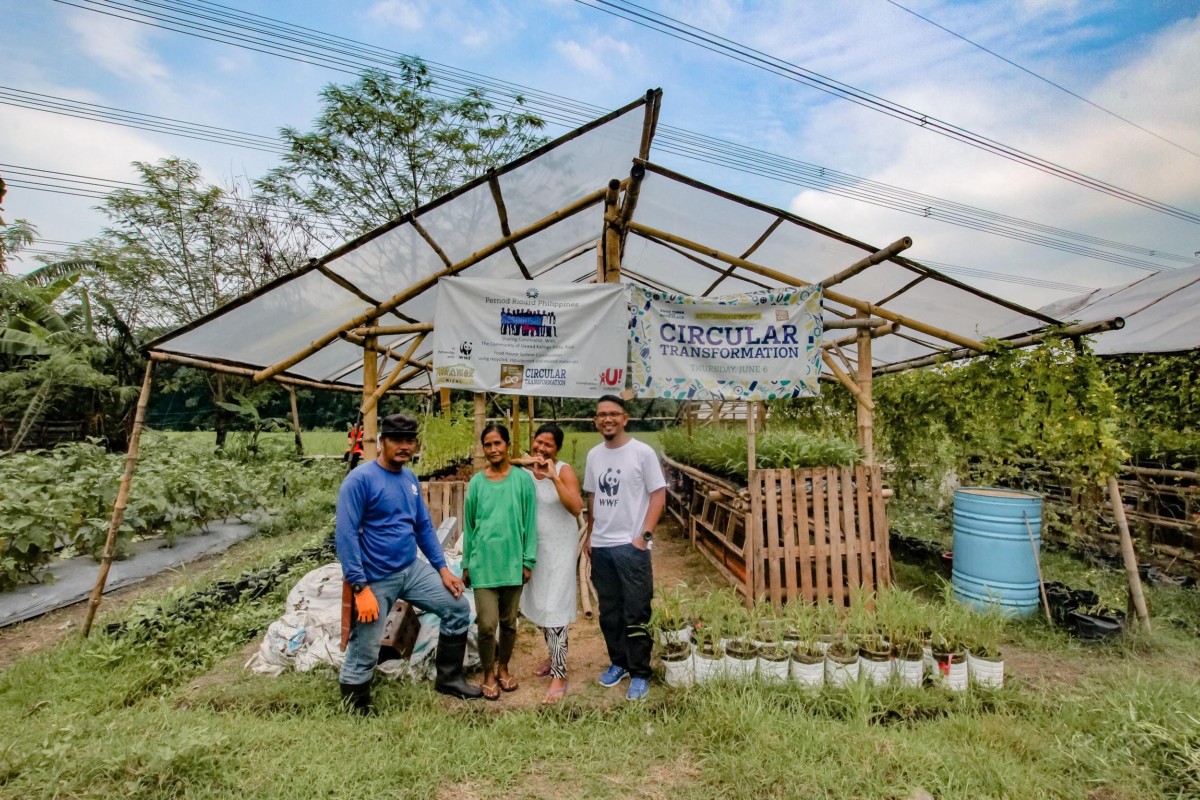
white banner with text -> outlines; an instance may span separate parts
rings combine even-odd
[[[633,287],[631,302],[635,309],[631,365],[633,385],[636,396],[702,400],[717,399],[750,401],[815,396],[819,395],[820,345],[823,330],[821,289],[815,287],[787,288],[720,297],[697,297]]]
[[[523,280],[500,280],[453,277],[439,280],[433,341],[433,379],[434,387],[538,396],[589,397],[620,393],[625,385],[629,336],[628,292],[623,285],[540,283]]]

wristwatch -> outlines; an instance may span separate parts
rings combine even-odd
[[[363,583],[351,583],[352,594],[357,595],[367,588],[367,584]]]
[[[652,548],[653,535],[651,531],[643,531],[641,535],[645,543],[647,551]]]

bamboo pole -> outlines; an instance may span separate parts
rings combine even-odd
[[[887,325],[880,327],[873,327],[867,329],[872,339],[896,333],[900,330],[901,325],[889,321]],[[832,347],[836,346],[841,347],[857,344],[858,338],[858,331],[838,339],[828,342],[822,344],[823,347]]]
[[[871,318],[860,315],[853,318],[840,319],[838,318],[823,320],[823,330],[846,329],[860,329],[881,328],[886,327],[892,324],[887,320],[880,318]]]
[[[451,390],[448,388],[441,388],[439,391],[439,404],[443,417],[449,420],[452,416],[452,411]]]
[[[858,331],[857,350],[857,384],[860,390],[860,401],[856,406],[856,415],[859,443],[863,453],[863,463],[870,466],[875,464],[875,456],[873,434],[873,399],[872,342],[871,329],[861,327]],[[863,321],[870,321],[863,317]]]
[[[89,635],[94,618],[99,606],[111,566],[118,532],[122,523],[139,454],[140,438],[144,426],[145,414],[151,392],[155,360],[147,360],[143,382],[135,410],[123,471],[117,495],[113,508],[102,554],[98,576],[90,597],[86,616],[82,630],[82,637],[86,639]]]
[[[622,227],[620,223],[620,209],[618,205],[620,182],[614,178],[609,184],[604,199],[605,206],[604,217],[604,262],[605,266],[603,279],[605,283],[620,283],[620,243]]]
[[[527,399],[527,408],[529,424],[528,444],[527,453],[532,453],[532,446],[535,435],[535,398],[531,394]]]
[[[413,333],[428,333],[434,330],[434,323],[413,323],[401,325],[380,325],[358,328],[349,332],[359,337],[399,335]]]
[[[1137,560],[1116,475],[1108,475],[1107,482],[1109,498],[1120,537],[1121,550],[1128,581],[1130,598],[1142,627],[1145,632],[1150,632],[1151,624],[1138,570]]]
[[[326,346],[344,332],[361,326],[421,294],[436,284],[438,280],[458,273],[515,243],[535,234],[604,200],[609,191],[607,187],[584,197],[506,237],[501,238],[457,263],[414,283],[401,292],[313,340],[309,345],[293,354],[255,373],[254,380],[260,382],[288,369]]]
[[[870,411],[874,411],[874,402],[869,398],[864,398],[862,390],[838,364],[829,356],[827,351],[821,350],[821,356],[822,360],[834,375],[838,382],[846,388],[855,397],[859,404],[866,405]]]
[[[252,368],[238,367],[185,356],[154,351],[148,354],[148,358],[156,362],[171,363],[222,373],[252,378],[256,371]],[[279,375],[269,379],[282,385],[328,391],[351,392],[361,394],[361,387],[347,385],[331,384]],[[391,390],[395,393],[404,390]]]
[[[1115,317],[1110,319],[1096,322],[1079,324],[1060,329],[1049,329],[1003,341],[1013,348],[1019,348],[1034,345],[1054,336],[1080,336],[1122,329],[1126,323],[1122,317]],[[979,354],[966,349],[959,349],[887,365],[875,371],[878,375],[888,374],[931,365],[956,361],[977,356]]]
[[[423,362],[412,361],[412,356],[426,335],[422,333],[414,338],[404,356],[400,359],[384,381],[367,396],[362,406],[363,415],[373,412],[377,407],[378,402],[389,389],[397,382],[404,367],[411,365],[418,366],[423,366]],[[364,371],[364,393],[367,385],[366,373]],[[368,341],[377,342],[376,337],[368,337]],[[364,347],[364,359],[367,351]],[[374,363],[379,363],[376,358]]]
[[[631,221],[628,225],[628,229],[645,236],[671,243],[729,264],[733,264],[755,274],[792,286],[807,286],[811,284],[796,277],[717,250],[690,240]],[[875,304],[826,289],[824,296],[829,300],[899,323],[903,326],[963,347],[981,352],[986,349],[983,343],[893,312]]]
[[[747,442],[747,467],[748,471],[756,469],[756,416],[754,406],[755,404],[751,401],[746,401],[745,403]]]
[[[890,258],[911,247],[913,243],[911,237],[903,237],[884,248],[866,257],[828,278],[820,282],[821,287],[826,288],[841,283],[858,274],[870,267]]]
[[[373,336],[364,337],[363,362],[363,461],[373,460],[377,457],[376,437],[378,433],[378,415],[377,406],[372,400],[378,387],[378,369],[377,338]]]
[[[472,442],[472,469],[477,472],[483,470],[487,464],[484,456],[480,438],[486,424],[487,398],[485,392],[476,392],[474,396],[474,436]]]
[[[1028,516],[1024,510],[1022,513],[1024,522],[1031,545],[1038,581],[1041,599],[1046,619],[1049,626],[1053,628],[1053,621],[1040,562],[1040,555],[1036,539],[1033,534],[1031,525],[1028,520]]]
[[[509,225],[507,211],[500,186],[494,169],[488,171],[488,183],[496,209],[502,235],[506,237],[511,236],[511,230]],[[508,248],[523,277],[527,280],[533,280],[514,243],[510,244]]]
[[[511,401],[511,423],[512,429],[511,436],[514,446],[519,447],[520,443],[521,416],[520,409],[520,399],[519,395],[513,395]]]
[[[295,388],[291,386],[286,386],[290,400],[291,417],[294,434],[296,450],[298,456],[303,456],[303,442],[299,417],[297,396]]]

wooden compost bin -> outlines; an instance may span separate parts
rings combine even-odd
[[[882,474],[879,466],[830,467],[750,470],[748,487],[744,489],[663,456],[668,482],[667,510],[688,531],[691,543],[750,601],[763,598],[776,605],[796,600],[812,603],[828,600],[840,605],[847,604],[856,588],[867,594],[890,583],[890,557]]]
[[[461,534],[467,481],[430,481],[421,483],[421,491],[435,529],[448,517],[455,517],[458,521],[455,531],[446,544],[453,545]]]

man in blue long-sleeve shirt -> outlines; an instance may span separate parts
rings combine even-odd
[[[423,500],[418,479],[406,466],[412,459],[417,446],[417,421],[406,415],[396,413],[381,420],[378,458],[354,469],[341,485],[337,505],[336,545],[345,580],[351,584],[354,593],[356,614],[340,675],[342,701],[361,714],[371,712],[369,684],[377,662],[384,623],[379,609],[389,609],[400,598],[423,610],[433,612],[442,619],[436,655],[436,690],[464,699],[480,698],[482,690],[465,682],[462,675],[470,613],[462,581],[450,571]],[[417,548],[428,558],[428,564],[417,557]]]

